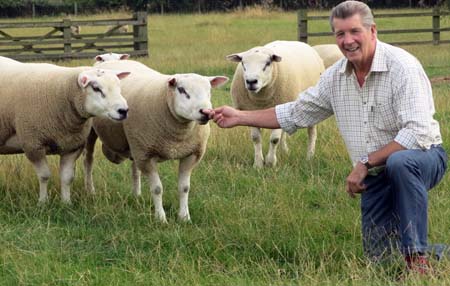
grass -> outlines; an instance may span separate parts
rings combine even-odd
[[[445,285],[450,284],[450,265],[448,260],[434,263],[438,276],[424,279],[411,277],[399,282],[396,278],[403,265],[400,260],[384,265],[372,265],[362,255],[359,200],[350,199],[344,191],[344,181],[351,168],[346,151],[332,117],[320,124],[315,159],[306,161],[306,132],[301,130],[289,138],[290,154],[280,154],[278,167],[257,171],[252,168],[253,149],[247,128],[240,127],[229,130],[222,130],[213,125],[207,153],[192,175],[190,201],[191,223],[181,223],[176,220],[178,201],[176,192],[177,164],[172,162],[161,163],[160,174],[165,189],[164,205],[169,221],[169,225],[162,225],[155,221],[148,186],[144,181],[142,199],[131,196],[130,162],[118,166],[109,163],[97,151],[94,177],[98,193],[92,197],[83,191],[82,164],[79,160],[72,190],[73,205],[67,206],[60,203],[57,157],[49,157],[53,175],[50,182],[50,202],[44,206],[37,206],[38,182],[32,168],[22,155],[1,156],[0,164],[0,285]],[[296,18],[295,14],[255,9],[226,14],[149,16],[150,57],[138,60],[164,73],[196,72],[207,75],[232,75],[235,65],[224,60],[226,55],[277,39],[296,40]],[[450,215],[448,191],[450,180],[447,175],[430,194],[430,241],[449,243]],[[428,76],[444,76],[450,73],[450,48],[444,45],[405,47],[423,63]],[[440,83],[433,86],[437,115],[447,151],[450,137],[450,83]],[[213,92],[214,106],[230,103],[229,84]],[[92,59],[57,63],[71,66],[92,64]],[[84,16],[79,19],[111,17],[122,18],[123,14]],[[412,19],[404,19],[388,25],[401,26]],[[333,41],[317,38],[315,44]]]

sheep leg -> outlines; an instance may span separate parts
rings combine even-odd
[[[275,129],[271,131],[270,141],[270,145],[268,153],[266,157],[266,165],[270,167],[274,167],[275,166],[277,162],[277,158],[276,154],[278,145],[279,145],[282,133],[282,129]]]
[[[132,170],[133,188],[133,194],[136,196],[140,196],[141,194],[141,172],[137,166],[137,165],[133,159],[132,164]]]
[[[287,144],[287,133],[283,131],[282,130],[280,141],[281,147],[283,152],[285,152],[287,154],[289,152],[289,148]]]
[[[94,156],[95,144],[98,137],[94,130],[92,128],[91,131],[87,139],[86,146],[85,144],[84,163],[84,176],[85,190],[90,193],[93,194],[95,193],[95,188],[93,182],[93,166]]]
[[[253,166],[258,169],[263,167],[264,163],[264,159],[262,149],[261,131],[260,128],[252,127],[251,128],[251,138],[253,142],[254,146],[254,162]]]
[[[308,139],[307,160],[310,160],[313,156],[315,152],[315,147],[317,136],[317,128],[316,126],[312,126],[307,129],[308,133]]]
[[[160,222],[167,223],[165,211],[164,211],[162,202],[163,188],[157,169],[157,160],[153,158],[149,160],[143,161],[136,161],[136,163],[141,172],[148,178],[151,193],[155,209],[155,216]]]
[[[30,152],[26,152],[25,154],[32,164],[39,180],[40,191],[39,192],[39,203],[44,203],[48,201],[48,194],[47,189],[48,181],[51,175],[46,158],[45,151],[35,151]]]
[[[70,185],[73,180],[75,172],[75,163],[78,158],[81,154],[84,148],[80,148],[80,149],[71,153],[68,153],[60,156],[60,170],[61,192],[61,199],[63,203],[71,203],[70,194]]]
[[[181,221],[190,221],[190,217],[188,203],[188,199],[190,188],[190,179],[193,168],[195,167],[198,161],[198,157],[196,155],[192,155],[187,157],[180,160],[179,169],[178,185],[179,201],[180,206],[178,216]]]

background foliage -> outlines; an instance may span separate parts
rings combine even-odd
[[[76,3],[76,12],[90,14],[101,11],[108,11],[120,9],[131,10],[145,10],[155,13],[174,13],[223,11],[227,11],[254,6],[261,6],[268,9],[276,9],[293,10],[303,7],[318,9],[329,9],[344,0],[0,0],[0,17],[11,17],[32,15],[34,6],[34,10],[37,15],[58,15],[62,13],[70,14],[74,12]],[[374,8],[425,7],[431,7],[441,5],[446,5],[450,9],[450,0],[362,0]]]

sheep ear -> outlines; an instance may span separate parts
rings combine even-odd
[[[275,54],[274,53],[271,57],[271,61],[274,62],[280,62],[282,59],[283,58]]]
[[[100,62],[104,61],[103,60],[102,56],[101,55],[97,55],[95,58],[95,61]]]
[[[120,56],[120,60],[127,60],[128,59],[130,55],[128,54],[121,54]]]
[[[233,62],[241,62],[242,60],[242,56],[239,55],[241,54],[232,54],[227,56],[226,55],[226,59]]]
[[[79,86],[85,88],[93,79],[92,77],[83,72],[79,74],[78,78],[78,82]]]
[[[177,85],[177,81],[175,77],[173,77],[169,79],[168,82],[168,86],[171,88],[175,88]]]
[[[117,77],[121,80],[126,77],[131,73],[129,72],[117,71],[116,74]]]
[[[216,76],[214,77],[208,77],[209,80],[212,87],[214,88],[219,87],[228,82],[229,78],[225,76]]]

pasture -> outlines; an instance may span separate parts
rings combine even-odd
[[[213,125],[206,155],[192,174],[190,200],[191,223],[181,223],[176,220],[178,208],[177,179],[177,163],[162,163],[159,169],[164,190],[164,205],[169,223],[164,226],[155,220],[147,182],[143,180],[143,197],[135,198],[131,192],[130,161],[118,166],[108,162],[97,147],[94,175],[97,194],[93,196],[84,192],[82,159],[78,161],[72,192],[73,204],[68,206],[60,203],[57,157],[50,158],[53,175],[49,184],[50,203],[43,206],[37,206],[38,182],[31,165],[20,155],[0,156],[0,285],[450,285],[450,262],[445,259],[440,262],[432,261],[437,273],[435,277],[410,277],[403,281],[395,280],[404,265],[401,259],[382,265],[372,265],[362,256],[359,199],[351,199],[344,190],[345,179],[351,169],[351,164],[333,118],[319,124],[316,154],[313,160],[306,161],[306,132],[302,129],[289,138],[290,154],[280,153],[277,168],[259,170],[252,169],[253,151],[248,128],[220,129]],[[275,40],[296,40],[296,13],[269,12],[256,8],[227,14],[149,16],[149,41],[150,57],[137,59],[164,74],[193,72],[205,75],[226,75],[231,78],[236,64],[224,60],[226,55]],[[429,196],[429,241],[450,244],[450,178],[448,174]],[[450,45],[404,47],[421,60],[429,77],[450,76]],[[446,150],[450,151],[450,82],[433,83],[434,99]],[[423,19],[379,19],[378,26],[389,25],[398,27],[423,25]],[[214,106],[231,103],[228,85],[212,92]],[[93,59],[57,63],[66,66],[92,65]],[[124,17],[124,14],[103,14],[92,16],[80,16],[76,19]],[[333,38],[314,38],[311,44],[332,43]],[[324,21],[311,29],[329,29]]]

